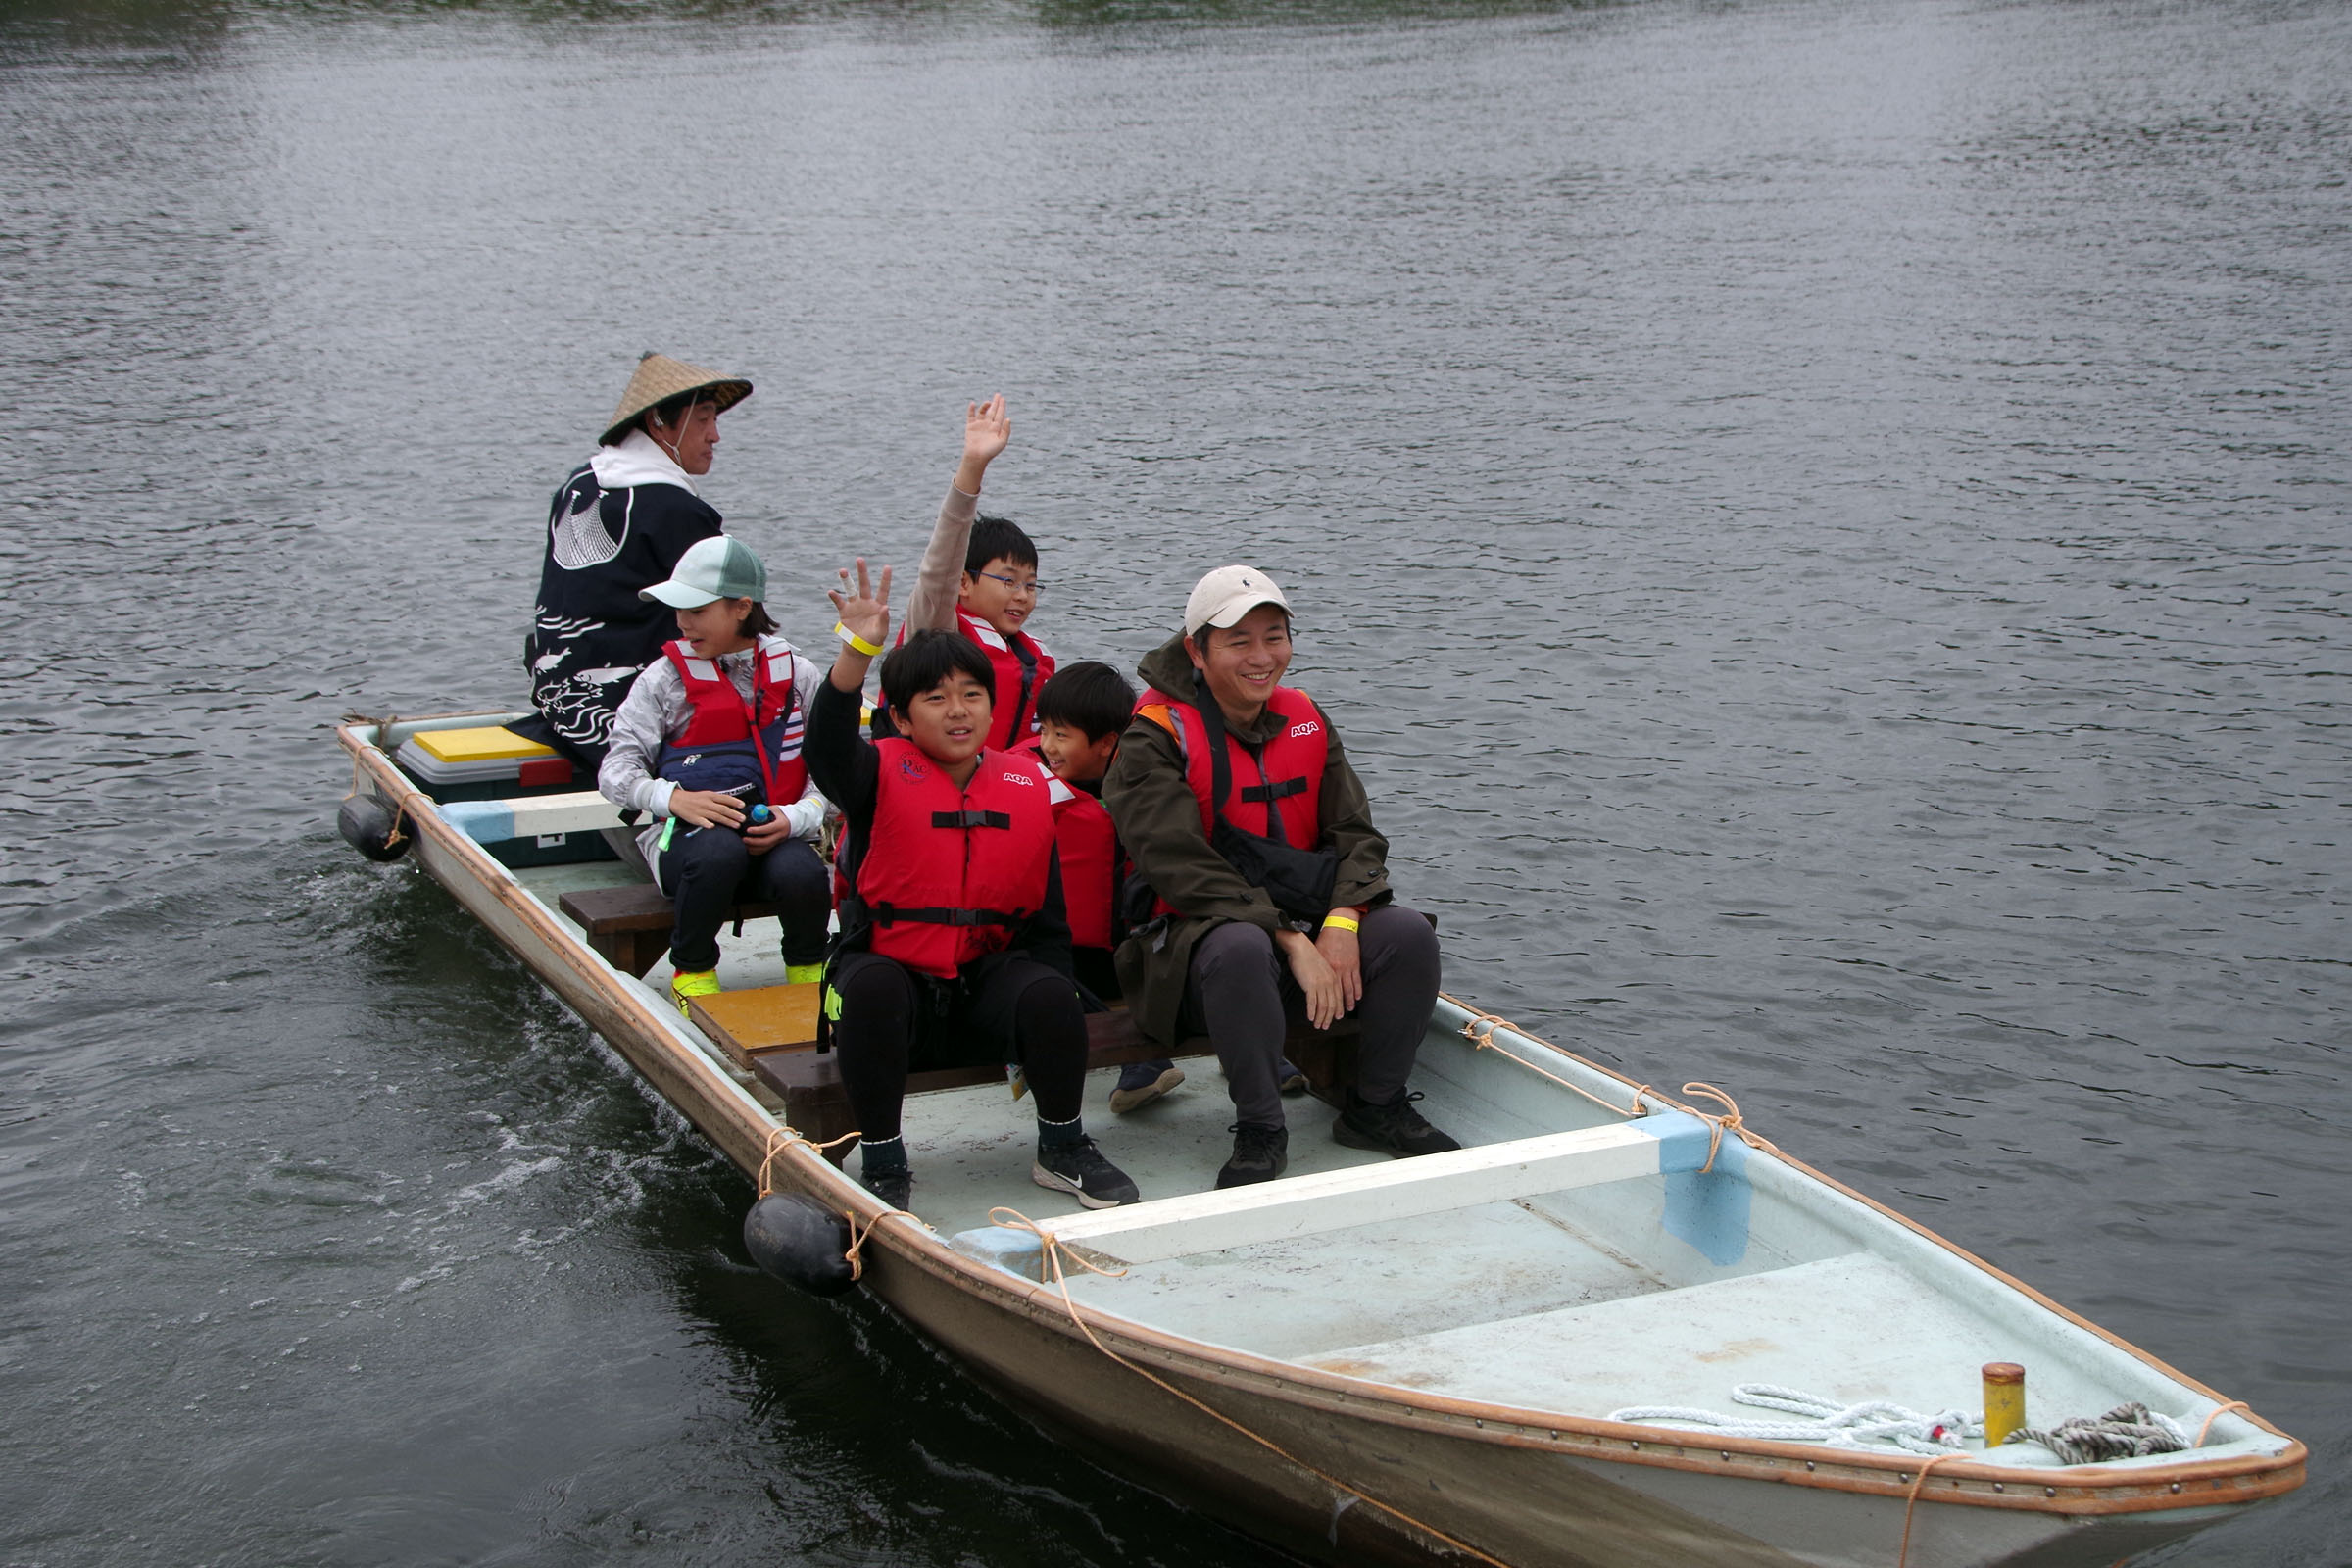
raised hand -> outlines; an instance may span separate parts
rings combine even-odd
[[[979,495],[988,465],[1004,451],[1009,440],[1010,421],[1004,411],[1004,399],[1001,393],[982,403],[967,405],[965,434],[962,455],[955,483],[957,489],[969,495]]]
[[[869,581],[867,564],[863,558],[856,559],[856,583],[853,589],[849,568],[840,570],[841,590],[827,589],[827,595],[836,608],[840,625],[847,632],[829,677],[837,690],[858,691],[873,654],[863,650],[880,651],[889,630],[889,595],[893,569],[886,564],[881,570],[878,586]]]
[[[983,466],[1004,451],[1009,442],[1010,420],[1006,414],[1004,396],[1000,392],[984,403],[967,404],[963,453],[966,461],[975,461]]]

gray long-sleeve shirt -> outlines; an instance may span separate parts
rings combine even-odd
[[[598,792],[618,805],[647,813],[658,819],[639,839],[650,865],[675,785],[654,773],[663,748],[685,731],[693,710],[684,684],[671,661],[662,656],[645,668],[636,678],[614,717],[609,749],[598,775]],[[754,695],[754,658],[789,652],[800,726],[804,726],[822,675],[815,665],[778,635],[761,636],[758,648],[718,656],[715,663],[747,701]],[[769,803],[787,812],[793,836],[811,839],[818,836],[828,804],[811,777],[797,803]],[[799,754],[800,736],[787,737],[785,757]]]

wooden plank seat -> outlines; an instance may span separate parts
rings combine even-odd
[[[1458,1150],[1377,1165],[1347,1168],[1228,1190],[1189,1194],[1103,1210],[1051,1218],[1039,1224],[1060,1240],[1136,1264],[1398,1220],[1533,1195],[1657,1174],[1665,1146],[1657,1132],[1634,1122],[1614,1124]]]
[[[650,881],[623,886],[592,889],[562,894],[558,901],[561,910],[582,928],[589,946],[618,969],[640,978],[666,953],[674,917],[674,902]],[[764,903],[746,903],[733,906],[727,918],[734,921],[773,917],[780,913],[780,906]]]
[[[840,1078],[837,1053],[816,1053],[811,1041],[751,1051],[747,1064],[757,1078],[784,1099],[788,1123],[803,1136],[821,1145],[852,1131],[855,1124]],[[1172,1052],[1142,1037],[1123,1007],[1087,1015],[1090,1070],[1168,1057],[1209,1054],[1206,1037],[1188,1039]],[[1327,1099],[1352,1078],[1353,1019],[1343,1018],[1333,1031],[1295,1030],[1285,1050]],[[1005,1068],[1000,1062],[910,1072],[907,1095],[1006,1082]],[[827,1151],[827,1157],[839,1165],[848,1152],[847,1146]]]

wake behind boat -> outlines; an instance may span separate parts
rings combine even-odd
[[[2300,1485],[2306,1449],[2256,1415],[1766,1143],[1723,1101],[1646,1089],[1448,998],[1442,1002],[1415,1069],[1432,1116],[1465,1147],[1402,1162],[1301,1137],[1285,1179],[1209,1191],[1231,1110],[1220,1095],[1176,1096],[1118,1125],[1117,1155],[1148,1200],[1091,1212],[1031,1183],[1027,1121],[998,1073],[951,1070],[910,1079],[906,1126],[927,1153],[913,1212],[888,1209],[818,1149],[850,1131],[836,1075],[813,1042],[814,986],[788,986],[771,926],[752,908],[723,945],[731,989],[681,1016],[667,994],[667,906],[634,865],[602,850],[617,810],[519,746],[478,745],[515,714],[485,713],[345,725],[337,736],[355,763],[345,833],[381,858],[408,851],[730,1159],[849,1247],[858,1282],[1007,1397],[1217,1514],[1295,1550],[1330,1560],[1570,1565],[2101,1565],[2192,1533]],[[2184,1446],[2078,1465],[2036,1441],[1988,1447],[1969,1430],[1984,1363],[2023,1364],[2032,1428],[2141,1406]],[[1803,1413],[1733,1403],[1735,1387],[1809,1393],[1824,1408],[1895,1407],[1880,1435],[1802,1443]],[[1349,1083],[1349,1040],[1324,1034],[1296,1040],[1291,1054],[1328,1099]],[[1152,1054],[1113,1013],[1094,1020],[1096,1076]]]

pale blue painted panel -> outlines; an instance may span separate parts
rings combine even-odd
[[[515,837],[514,813],[509,804],[502,800],[452,803],[440,806],[437,809],[445,820],[481,845],[507,841]]]
[[[1634,1121],[1631,1126],[1660,1139],[1660,1168],[1666,1175],[1663,1224],[1667,1232],[1694,1248],[1718,1267],[1740,1263],[1748,1249],[1752,1189],[1746,1175],[1748,1149],[1736,1135],[1724,1135],[1715,1152],[1712,1168],[1702,1175],[1713,1131],[1704,1119],[1681,1112],[1663,1110]]]

